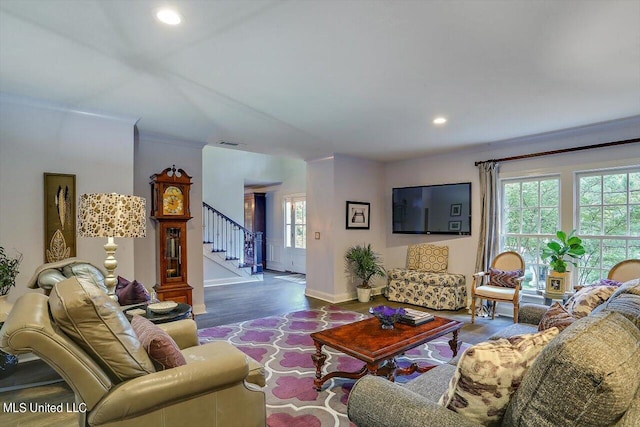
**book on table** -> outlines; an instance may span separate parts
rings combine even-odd
[[[405,308],[405,314],[398,320],[402,323],[416,326],[434,320],[434,316],[431,314],[423,311],[407,308]]]

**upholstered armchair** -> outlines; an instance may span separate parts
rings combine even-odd
[[[492,319],[495,319],[495,309],[498,302],[504,302],[513,304],[513,315],[514,323],[518,323],[518,315],[521,283],[524,278],[524,270],[525,264],[523,259],[517,252],[507,251],[497,255],[493,260],[489,271],[474,273],[471,291],[471,323],[474,323],[476,314],[476,299],[493,301],[492,314]]]
[[[417,244],[408,246],[406,268],[397,268],[388,270],[387,274],[389,279],[386,295],[389,300],[417,305],[437,310],[457,310],[466,306],[467,293],[465,275],[448,272],[448,260],[449,248],[445,246],[440,246],[428,244]]]
[[[27,284],[28,288],[35,289],[42,288],[48,296],[55,284],[68,278],[74,276],[79,278],[79,280],[88,282],[103,289],[106,293],[107,289],[104,280],[104,272],[99,268],[87,261],[75,257],[71,257],[63,260],[50,263],[43,264],[37,268]]]
[[[616,281],[621,282],[626,282],[633,279],[640,278],[640,259],[629,259],[620,262],[612,267],[609,272],[607,279]]]
[[[264,427],[266,418],[265,395],[259,386],[264,386],[264,374],[261,366],[232,345],[222,341],[198,346],[196,324],[189,319],[159,325],[173,340],[186,364],[162,370],[150,358],[138,337],[117,304],[98,288],[81,283],[73,277],[55,284],[49,297],[39,293],[27,293],[18,299],[0,331],[0,348],[7,353],[16,354],[33,352],[59,373],[75,393],[77,403],[87,408],[85,413],[79,413],[79,426],[149,426],[192,425],[225,426],[235,425]]]

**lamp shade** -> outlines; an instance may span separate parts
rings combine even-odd
[[[78,234],[83,237],[119,237],[123,238],[134,237],[146,237],[146,202],[144,198],[131,195],[122,195],[114,193],[95,193],[80,195],[78,221]]]

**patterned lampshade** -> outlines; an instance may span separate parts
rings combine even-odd
[[[78,234],[83,237],[119,237],[123,238],[134,237],[146,237],[146,202],[144,198],[130,195],[122,195],[114,193],[95,193],[93,194],[84,194],[80,196],[78,220]]]

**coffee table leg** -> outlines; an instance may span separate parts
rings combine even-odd
[[[460,348],[461,344],[458,340],[458,330],[454,330],[456,331],[453,331],[453,338],[448,342],[451,349],[453,353],[453,357],[457,356],[457,354]]]
[[[323,383],[322,378],[322,368],[327,358],[326,354],[322,353],[321,348],[322,350],[322,343],[314,342],[315,347],[317,352],[311,356],[314,364],[316,368],[316,373],[315,377],[314,384],[316,391],[320,391]]]

